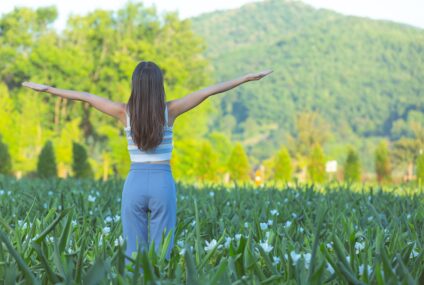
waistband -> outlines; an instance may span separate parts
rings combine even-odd
[[[171,171],[171,167],[170,164],[163,164],[151,163],[135,162],[131,162],[130,169],[131,170],[146,170],[151,169],[155,170],[157,169],[162,170],[166,170]]]

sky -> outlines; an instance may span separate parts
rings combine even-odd
[[[424,28],[424,0],[328,0],[301,0],[314,7],[330,9],[348,15],[353,15],[377,19],[389,20]],[[60,31],[65,27],[68,16],[72,14],[77,14],[82,15],[97,8],[111,10],[117,10],[125,4],[126,0],[122,1],[112,0],[37,0],[1,0],[0,7],[0,15],[9,12],[16,6],[37,7],[55,5],[58,9],[59,15],[58,19],[55,23],[55,27]],[[260,2],[264,0],[218,0],[210,1],[188,0],[141,0],[147,6],[156,6],[159,12],[170,11],[178,11],[179,15],[182,19],[198,15],[202,13],[218,10],[238,8],[244,4],[251,2]]]

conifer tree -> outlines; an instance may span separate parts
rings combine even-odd
[[[345,181],[354,182],[359,182],[361,178],[361,168],[358,154],[357,153],[353,148],[350,148],[345,162],[344,169],[344,179]]]
[[[388,143],[385,141],[381,141],[375,150],[375,169],[378,182],[387,182],[391,180],[391,167],[389,151],[388,147]]]
[[[234,147],[230,156],[228,163],[228,168],[230,175],[230,179],[234,181],[247,181],[250,179],[249,174],[250,168],[248,158],[241,143],[238,142]]]
[[[416,179],[422,183],[423,185],[424,183],[424,153],[422,153],[417,157],[416,166]]]
[[[8,147],[2,140],[2,136],[0,134],[0,174],[11,175],[12,171],[12,163]]]
[[[274,179],[278,181],[289,181],[291,178],[292,172],[292,168],[291,159],[288,151],[286,147],[284,145],[276,155],[274,165]]]
[[[74,177],[79,178],[93,178],[94,174],[92,169],[87,159],[87,154],[86,150],[83,145],[80,144],[76,142],[73,142],[72,146],[73,158],[72,168],[74,175]]]
[[[37,167],[37,175],[42,178],[55,177],[57,177],[57,169],[55,156],[52,143],[49,139],[45,144],[42,149],[38,158]]]
[[[320,183],[324,182],[326,177],[325,168],[325,159],[323,151],[320,145],[316,143],[313,147],[310,158],[309,157],[308,168],[307,167],[309,179],[313,182]]]
[[[199,157],[196,166],[196,177],[202,181],[217,181],[220,179],[218,171],[218,156],[212,147],[211,143],[207,141],[202,143],[201,149],[199,153]]]

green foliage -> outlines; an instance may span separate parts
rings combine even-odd
[[[202,182],[206,181],[217,182],[221,179],[220,175],[218,172],[219,165],[218,164],[218,154],[214,150],[210,142],[207,141],[202,143],[202,145],[199,154],[200,159],[197,160],[196,168],[195,169],[197,178]]]
[[[8,175],[12,174],[12,163],[8,147],[3,141],[0,133],[0,174],[3,174]]]
[[[286,147],[284,145],[276,155],[274,163],[274,179],[278,181],[287,181],[291,180],[292,170],[293,172],[292,165],[290,155]]]
[[[422,223],[424,192],[415,186],[395,187],[383,187],[377,192],[368,185],[327,184],[320,187],[297,185],[282,188],[245,186],[228,188],[212,185],[201,187],[177,182],[178,196],[177,227],[169,261],[164,258],[170,240],[168,236],[155,248],[151,242],[148,250],[141,251],[125,265],[125,249],[120,216],[121,204],[115,202],[122,194],[123,179],[104,181],[65,179],[17,179],[0,175],[0,199],[1,203],[0,228],[0,275],[6,284],[40,284],[212,284],[417,284],[424,269]],[[144,275],[138,274],[140,267],[144,269]],[[387,236],[394,237],[387,243]],[[101,189],[101,196],[95,193]]]
[[[356,17],[349,17],[324,9],[316,9],[300,1],[267,0],[248,4],[237,10],[212,12],[193,18],[193,29],[206,40],[208,48],[205,53],[214,67],[216,80],[220,81],[246,71],[271,68],[275,71],[261,83],[247,84],[231,92],[231,96],[217,97],[221,112],[214,117],[216,129],[227,127],[236,139],[242,140],[252,137],[262,138],[251,149],[261,160],[275,155],[285,136],[299,137],[299,131],[296,127],[297,114],[311,111],[319,113],[330,126],[335,138],[335,142],[355,145],[362,160],[362,165],[372,172],[373,160],[372,148],[366,146],[383,136],[395,141],[401,136],[413,136],[403,123],[411,121],[423,122],[424,112],[421,106],[424,80],[413,74],[424,74],[424,30],[405,25]],[[253,119],[259,127],[254,130],[247,128],[236,128]],[[346,155],[342,152],[336,160],[340,160]],[[278,126],[268,131],[263,130],[274,125]],[[225,117],[225,126],[220,125]],[[263,148],[264,142],[270,147]]]
[[[359,157],[356,151],[352,148],[350,148],[345,162],[344,169],[344,180],[349,182],[359,182],[361,178],[361,167]]]
[[[230,179],[234,181],[247,181],[250,179],[249,174],[250,168],[248,158],[244,150],[243,145],[239,142],[237,142],[234,147],[232,151],[229,159],[227,164],[230,176]]]
[[[55,156],[52,143],[50,140],[46,142],[39,155],[37,165],[37,175],[42,178],[55,177],[57,176],[57,169]]]
[[[416,176],[417,180],[421,182],[421,184],[424,184],[424,153],[423,153],[419,155],[416,162]]]
[[[79,178],[93,178],[93,172],[91,166],[88,161],[87,158],[87,154],[86,150],[84,146],[76,142],[73,142],[72,146],[73,152],[73,159],[72,168],[74,175],[74,177]]]
[[[179,19],[177,13],[167,13],[159,16],[156,10],[145,7],[142,3],[127,3],[115,11],[97,10],[82,16],[74,15],[70,17],[63,33],[57,33],[51,25],[58,15],[55,7],[32,9],[20,7],[0,16],[0,133],[4,134],[4,141],[9,145],[14,169],[20,172],[29,172],[36,167],[36,154],[46,140],[54,142],[59,176],[64,177],[72,170],[72,140],[77,141],[87,146],[95,176],[107,178],[113,175],[125,176],[129,169],[129,158],[123,128],[119,121],[93,109],[89,104],[60,98],[43,93],[39,94],[20,85],[24,81],[32,81],[61,88],[89,92],[119,102],[126,102],[130,95],[130,79],[134,68],[140,60],[156,61],[165,73],[166,101],[178,98],[211,84],[209,64],[201,55],[205,47],[201,38],[193,33],[189,21]],[[202,105],[178,119],[174,127],[175,140],[188,137],[200,140],[208,131],[208,115],[214,112],[210,101],[205,101]]]
[[[388,142],[384,140],[378,144],[378,145],[375,150],[375,156],[374,154],[375,162],[375,169],[377,177],[378,182],[389,182],[391,179],[391,165],[389,151],[388,146]]]
[[[308,175],[308,179],[313,182],[319,183],[323,183],[324,182],[326,178],[325,165],[325,158],[324,153],[322,147],[318,144],[317,144],[313,146],[310,157],[309,157],[307,169]]]

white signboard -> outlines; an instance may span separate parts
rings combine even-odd
[[[335,160],[330,161],[326,162],[326,167],[325,165],[326,171],[327,172],[336,172],[337,170],[337,161]]]

